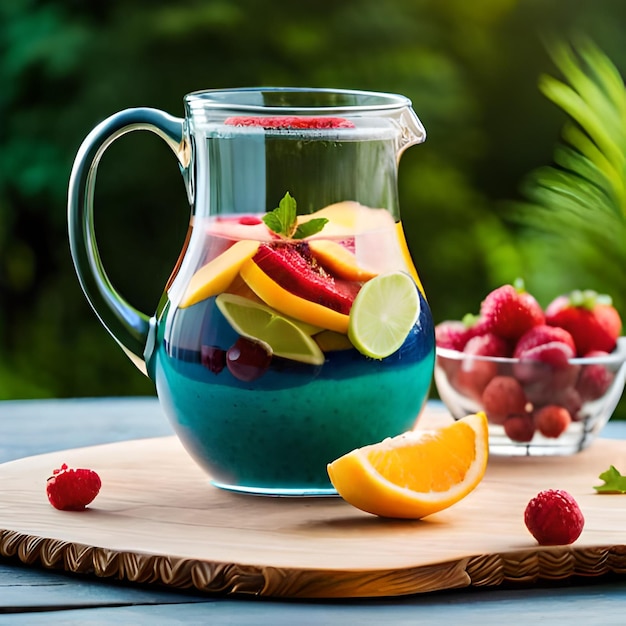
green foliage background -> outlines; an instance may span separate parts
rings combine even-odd
[[[70,169],[80,142],[96,123],[115,111],[132,106],[154,106],[182,116],[182,95],[201,88],[273,85],[342,87],[398,92],[410,97],[428,132],[428,141],[403,155],[400,172],[401,207],[408,238],[437,322],[477,311],[481,299],[492,288],[521,276],[544,305],[561,291],[588,287],[609,293],[626,318],[626,284],[623,271],[605,269],[601,250],[573,264],[567,237],[533,238],[508,214],[521,198],[520,187],[528,173],[551,162],[566,115],[537,89],[540,74],[559,74],[542,43],[544,37],[565,38],[582,31],[597,43],[618,68],[626,68],[626,49],[622,44],[626,5],[622,0],[364,0],[90,0],[2,0],[0,6],[0,399],[154,393],[152,383],[140,374],[102,328],[83,297],[71,264],[66,233],[66,194]],[[104,263],[114,284],[137,308],[152,313],[182,244],[189,215],[178,167],[164,143],[143,132],[120,138],[107,152],[100,167],[96,195],[97,231]]]

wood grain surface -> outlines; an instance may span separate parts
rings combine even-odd
[[[543,457],[491,458],[485,478],[474,492],[452,508],[419,521],[385,520],[360,512],[338,498],[270,498],[222,492],[209,484],[207,475],[192,462],[175,437],[161,437],[55,452],[0,464],[0,556],[29,564],[140,583],[194,589],[213,594],[241,594],[301,598],[341,598],[396,596],[472,586],[497,586],[507,582],[535,585],[544,580],[626,573],[626,496],[597,495],[592,486],[600,483],[597,476],[611,464],[626,469],[626,442],[600,439],[587,450],[572,457]],[[565,547],[539,547],[524,526],[523,511],[528,500],[542,488],[565,488],[578,500],[586,519],[584,532],[575,544]],[[85,512],[64,512],[53,509],[46,499],[45,480],[63,462],[75,467],[89,467],[99,472],[104,486],[95,502]],[[451,418],[437,413],[422,416],[419,427],[438,425]]]

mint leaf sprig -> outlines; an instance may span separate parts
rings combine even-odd
[[[599,486],[594,486],[594,488],[598,493],[613,494],[622,494],[626,493],[626,476],[623,476],[612,464],[609,469],[599,475],[599,478],[604,481],[604,484]]]
[[[328,221],[326,218],[314,218],[298,225],[297,216],[297,204],[295,199],[287,191],[285,195],[281,200],[278,207],[268,213],[262,218],[264,223],[272,232],[285,239],[303,239],[321,231]]]

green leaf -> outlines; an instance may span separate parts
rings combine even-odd
[[[294,239],[302,239],[317,233],[317,232],[321,231],[326,224],[329,220],[326,218],[315,218],[310,220],[299,225],[296,230],[293,236]]]
[[[558,42],[547,47],[564,80],[548,76],[541,77],[539,87],[545,96],[562,109],[569,116],[563,127],[561,143],[555,148],[553,165],[537,168],[523,181],[522,192],[528,202],[511,207],[508,217],[532,254],[543,253],[549,257],[551,262],[564,263],[564,259],[574,259],[579,271],[584,267],[590,277],[615,275],[614,266],[623,268],[626,261],[626,116],[626,90],[618,70],[600,50],[587,39],[578,37],[573,44]]]
[[[298,225],[297,216],[297,204],[295,199],[287,191],[285,195],[281,200],[278,207],[264,216],[263,220],[266,226],[276,234],[284,238],[302,239],[321,231],[324,226],[328,221],[326,218],[315,218]]]
[[[599,475],[599,478],[604,481],[604,484],[599,486],[594,486],[594,488],[598,493],[609,494],[622,494],[626,493],[626,476],[623,476],[612,464],[609,469]]]
[[[275,233],[286,238],[290,238],[296,229],[297,223],[297,204],[294,198],[287,191],[285,195],[281,200],[278,207],[263,217],[263,220],[267,227]]]

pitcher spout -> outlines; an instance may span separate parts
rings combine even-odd
[[[397,154],[398,159],[406,149],[414,145],[422,143],[426,140],[426,131],[422,123],[410,105],[401,111],[398,121],[400,129],[397,146]]]

